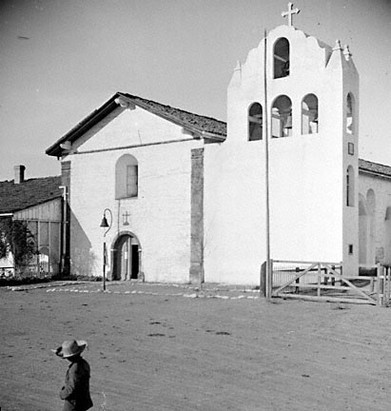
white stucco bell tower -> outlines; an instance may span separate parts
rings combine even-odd
[[[206,154],[206,191],[206,198],[212,198],[205,205],[205,232],[213,233],[205,243],[205,268],[210,279],[229,282],[258,283],[260,265],[266,258],[266,187],[268,183],[270,196],[270,258],[285,260],[305,261],[344,262],[344,274],[356,274],[358,269],[358,195],[357,191],[358,167],[358,129],[359,79],[348,46],[342,47],[339,40],[333,48],[295,28],[291,19],[300,11],[291,4],[282,17],[287,17],[287,23],[272,30],[260,42],[258,47],[250,51],[245,62],[237,64],[228,88],[227,103],[227,140],[218,147],[211,147]],[[269,160],[268,175],[266,179],[266,154]]]

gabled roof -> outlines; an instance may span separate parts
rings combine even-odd
[[[391,178],[391,167],[386,165],[381,164],[368,161],[361,159],[359,159],[359,171],[362,172],[370,174],[374,174],[381,177]]]
[[[57,157],[61,157],[63,153],[62,144],[68,141],[72,143],[112,112],[119,107],[118,100],[120,98],[133,105],[137,106],[165,119],[183,127],[194,133],[198,138],[202,137],[217,141],[223,141],[226,136],[226,123],[213,118],[199,115],[166,105],[161,104],[151,100],[147,100],[140,97],[125,93],[118,92],[113,96],[99,108],[94,111],[79,123],[66,134],[50,147],[46,150],[46,154]]]
[[[61,176],[56,176],[54,177],[49,177],[29,179],[18,184],[14,184],[14,180],[0,182],[0,214],[7,213],[12,213],[61,197],[62,193],[59,187],[61,184]]]

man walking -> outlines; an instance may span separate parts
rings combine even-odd
[[[90,394],[89,386],[90,374],[90,365],[80,356],[88,344],[84,341],[69,340],[71,341],[64,341],[62,345],[55,350],[53,350],[59,358],[67,359],[70,363],[66,374],[64,386],[60,389],[60,397],[64,402],[63,411],[85,411],[91,408],[93,405]]]

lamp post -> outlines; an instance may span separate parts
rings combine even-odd
[[[103,272],[102,283],[103,291],[107,290],[106,289],[106,276],[105,272],[106,268],[107,253],[106,248],[106,241],[105,239],[106,235],[111,228],[112,222],[112,213],[110,209],[106,208],[103,213],[102,221],[101,222],[100,227],[104,229],[105,229],[105,231],[103,237]],[[110,215],[110,223],[109,225],[106,217],[106,213],[107,211]]]

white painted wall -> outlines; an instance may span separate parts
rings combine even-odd
[[[272,259],[341,262],[344,257],[345,245],[349,242],[358,245],[356,209],[347,211],[344,206],[344,193],[345,171],[348,161],[354,165],[357,161],[357,155],[348,159],[345,153],[344,128],[344,83],[349,76],[349,87],[358,87],[355,68],[352,62],[347,63],[341,49],[335,51],[292,27],[280,26],[270,32],[268,36],[267,66],[268,80],[268,107],[265,111],[263,70],[264,54],[264,41],[260,42],[258,48],[250,51],[245,63],[235,69],[228,91],[228,139],[219,147],[206,147],[206,181],[205,230],[210,233],[206,245],[205,269],[207,281],[222,281],[232,283],[259,283],[260,266],[266,258],[265,140],[248,142],[247,117],[249,105],[258,101],[263,107],[263,114],[268,113],[269,128],[271,123],[270,113],[274,100],[280,95],[287,95],[292,100],[293,118],[293,136],[269,141],[270,175],[270,237],[271,255]],[[319,134],[301,135],[301,100],[309,93],[316,94],[319,102]],[[272,49],[274,43],[281,37],[286,37],[290,43],[291,68],[289,77],[273,79]],[[349,260],[349,272],[357,266],[358,256]]]
[[[104,208],[110,208],[113,214],[113,224],[106,237],[109,250],[114,240],[121,232],[130,231],[139,239],[142,249],[142,267],[146,281],[164,281],[187,282],[189,277],[190,251],[190,196],[191,148],[199,147],[203,142],[190,139],[189,135],[183,134],[181,128],[137,107],[134,111],[118,109],[117,115],[103,128],[98,126],[90,135],[88,140],[77,149],[80,154],[72,154],[64,160],[71,160],[71,206],[72,210],[71,241],[72,273],[102,275],[102,250],[103,234],[100,225]],[[115,200],[115,162],[124,154],[131,154],[137,159],[139,171],[139,197],[120,200]],[[130,213],[129,225],[124,227],[122,215],[126,212]],[[139,144],[162,143],[173,140],[179,142],[143,146]],[[116,147],[140,145],[134,148],[114,150]],[[108,151],[90,152],[98,149],[105,149]]]
[[[259,269],[264,253],[265,236],[264,175],[264,167],[262,145],[256,140],[253,145],[236,145],[223,143],[219,146],[206,146],[205,155],[205,202],[204,206],[205,230],[205,276],[207,282],[223,282],[241,284],[259,283]]]

